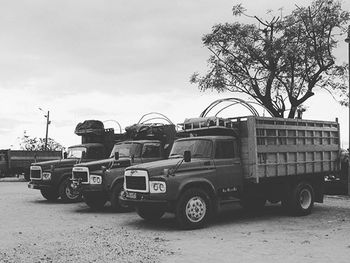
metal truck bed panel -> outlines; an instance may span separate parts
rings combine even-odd
[[[317,121],[306,120],[258,117],[250,116],[244,121],[247,125],[240,125],[241,145],[241,154],[244,177],[258,182],[260,178],[309,174],[318,173],[331,173],[336,171],[340,168],[338,163],[340,147],[339,125],[337,122]]]

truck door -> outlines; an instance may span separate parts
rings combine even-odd
[[[154,161],[162,159],[161,144],[157,142],[148,142],[143,144],[141,156],[142,163]]]
[[[216,169],[217,185],[218,189],[217,190],[219,194],[224,196],[228,196],[232,195],[236,193],[241,189],[243,181],[242,175],[242,171],[240,159],[238,154],[237,141],[231,139],[221,140],[217,140],[215,144],[215,151],[214,162]]]

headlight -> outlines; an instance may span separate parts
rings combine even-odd
[[[149,183],[150,189],[150,193],[165,193],[166,191],[166,183],[162,181],[150,181]]]
[[[102,182],[102,176],[96,175],[90,175],[90,184],[101,184]]]
[[[49,172],[43,172],[42,175],[42,179],[45,180],[51,180],[51,173]]]

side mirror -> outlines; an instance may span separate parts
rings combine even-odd
[[[191,151],[184,151],[184,162],[191,162]]]
[[[119,152],[115,152],[114,154],[114,158],[115,160],[119,160]]]

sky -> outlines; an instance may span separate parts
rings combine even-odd
[[[234,97],[231,93],[200,92],[197,86],[189,82],[190,76],[195,72],[205,73],[209,52],[201,42],[202,35],[210,33],[213,24],[238,21],[232,14],[232,6],[241,2],[248,12],[268,20],[272,16],[265,11],[270,9],[278,13],[282,12],[287,14],[298,5],[307,6],[311,1],[292,0],[286,1],[280,0],[238,1],[182,0],[178,1],[152,0],[145,1],[127,0],[16,0],[10,1],[0,0],[0,149],[6,148],[19,149],[19,139],[25,134],[34,137],[45,137],[46,122],[45,113],[50,110],[49,136],[66,147],[80,143],[80,137],[74,134],[76,124],[88,119],[95,119],[105,121],[105,128],[114,128],[119,132],[117,122],[124,128],[139,121],[143,115],[152,112],[159,112],[165,115],[174,123],[181,123],[185,118],[196,117],[212,102],[221,98]],[[349,139],[349,109],[338,105],[327,92],[320,92],[305,103],[307,110],[304,114],[304,119],[329,120],[333,121],[338,117],[341,129],[341,146],[347,147]],[[347,62],[347,44],[341,39],[335,53],[338,62]],[[343,9],[350,10],[350,2],[343,1]],[[233,109],[232,116],[243,114],[240,109]]]

